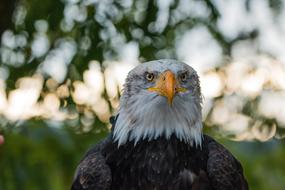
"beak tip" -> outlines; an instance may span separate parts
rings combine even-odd
[[[172,98],[168,98],[168,103],[171,107],[172,106],[173,100]]]

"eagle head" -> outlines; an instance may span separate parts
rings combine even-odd
[[[195,70],[187,64],[174,60],[165,59],[152,61],[141,64],[130,71],[126,79],[123,92],[120,101],[118,116],[114,130],[113,137],[115,141],[117,141],[119,146],[129,141],[137,142],[144,139],[152,140],[162,136],[168,139],[173,135],[182,141],[200,146],[202,137],[202,123],[201,108],[202,98],[200,88],[199,78]]]

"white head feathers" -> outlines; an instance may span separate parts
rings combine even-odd
[[[193,68],[183,63],[173,60],[158,60],[144,63],[138,66],[129,72],[120,101],[119,115],[117,119],[113,134],[114,140],[118,141],[118,145],[121,145],[125,143],[129,140],[134,140],[135,143],[142,139],[155,139],[161,136],[168,138],[172,135],[174,135],[179,139],[193,145],[200,146],[202,139],[202,127],[201,104],[202,101],[199,82],[199,78]],[[148,91],[147,89],[153,86],[154,82],[147,81],[145,77],[146,73],[152,73],[155,75],[159,75],[169,69],[183,88],[188,91],[178,92],[175,96],[171,105],[169,105],[166,97],[157,94],[157,93]],[[187,73],[187,80],[179,81],[179,77],[183,73]]]

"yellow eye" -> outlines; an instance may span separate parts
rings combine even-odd
[[[187,80],[187,76],[188,78],[187,73],[182,73],[180,76],[181,81],[186,82]]]
[[[152,81],[154,78],[154,74],[152,73],[146,73],[145,77],[148,81]]]

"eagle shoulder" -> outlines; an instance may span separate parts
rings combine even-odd
[[[72,190],[94,190],[92,189],[101,190],[106,190],[110,189],[111,185],[112,178],[111,171],[110,167],[106,164],[106,160],[102,153],[101,152],[102,148],[104,148],[109,141],[110,143],[110,137],[108,137],[102,141],[89,150],[81,161],[77,168],[71,189]]]
[[[204,138],[208,152],[207,171],[211,184],[214,189],[222,190],[226,190],[230,189],[235,190],[248,190],[248,185],[243,173],[243,169],[239,161],[223,146],[210,137],[205,135],[204,134]]]

